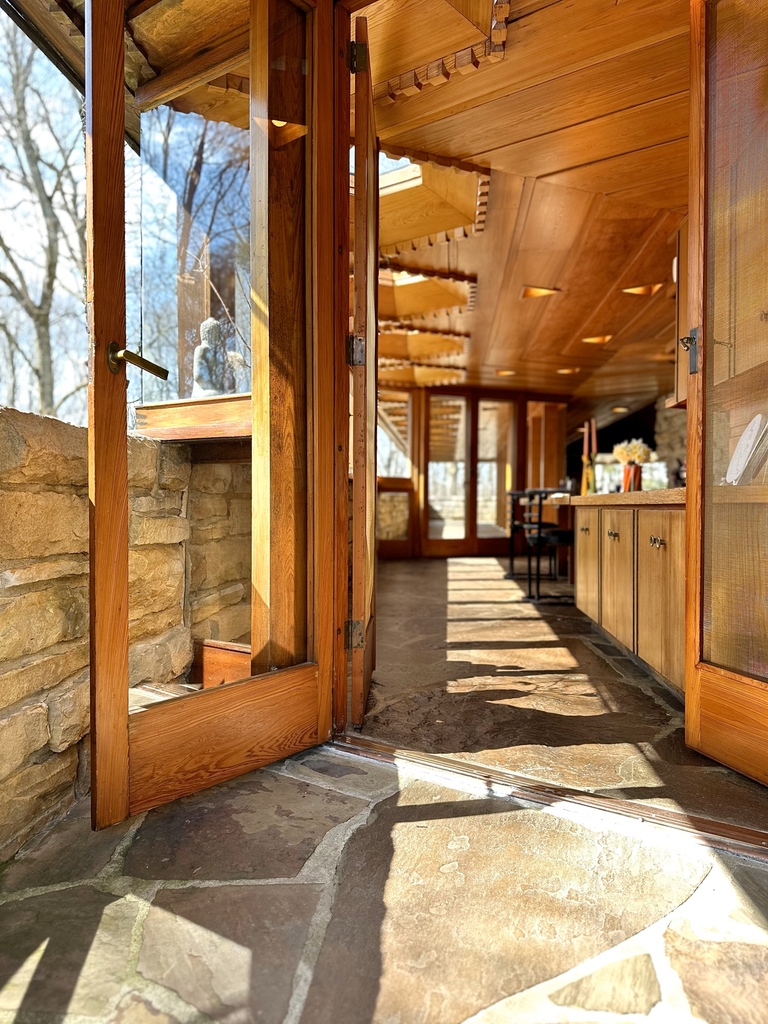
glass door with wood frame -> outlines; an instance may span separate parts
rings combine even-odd
[[[311,114],[320,80],[316,44],[320,24],[332,33],[333,3],[326,0],[311,10],[290,0],[253,0],[244,13],[242,53],[223,72],[213,59],[209,78],[196,71],[188,83],[160,89],[153,78],[138,87],[124,127],[131,144],[125,151],[126,210],[108,209],[102,197],[123,175],[122,126],[113,124],[126,87],[112,69],[123,66],[124,27],[111,10],[94,8],[90,54],[120,53],[120,61],[91,60],[87,104],[93,158],[89,166],[91,347],[91,408],[93,821],[99,827],[313,745],[330,734],[333,634],[318,628],[316,579],[333,577],[332,548],[316,541],[332,532],[333,498],[315,482],[333,476],[333,447],[311,447],[310,438],[330,435],[322,416],[333,417],[333,312],[324,320],[314,311],[317,287],[333,288],[333,223],[320,212],[332,206],[334,164],[318,168]],[[199,42],[201,51],[215,53],[219,28],[211,21]],[[110,267],[120,267],[115,239],[125,239],[124,280]],[[127,312],[128,334],[120,333],[121,308]],[[310,181],[322,192],[310,198]]]

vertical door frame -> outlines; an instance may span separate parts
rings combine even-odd
[[[703,608],[701,583],[703,566],[704,416],[704,388],[707,354],[705,313],[706,261],[706,214],[707,152],[706,124],[707,88],[707,0],[690,0],[691,26],[690,36],[691,56],[689,174],[688,327],[699,327],[698,373],[689,377],[687,404],[688,415],[686,511],[686,742],[697,749],[701,743],[701,664],[702,644],[701,621]]]
[[[114,374],[107,364],[107,348],[113,341],[123,350],[126,337],[125,253],[125,162],[124,3],[120,0],[87,0],[85,23],[86,62],[87,299],[89,336],[89,458],[91,769],[91,813],[93,828],[99,828],[129,816],[128,663],[128,498],[126,378],[124,366]]]

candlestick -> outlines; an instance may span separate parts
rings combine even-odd
[[[591,423],[592,451],[593,455],[597,454],[598,449],[597,446],[597,438],[596,419],[592,417]]]

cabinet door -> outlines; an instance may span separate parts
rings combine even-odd
[[[575,603],[580,610],[595,621],[599,619],[599,508],[576,508],[575,513]]]
[[[601,514],[601,625],[628,649],[634,650],[634,509],[602,509]]]
[[[637,514],[637,600],[636,611],[637,633],[637,655],[680,690],[684,690],[685,598],[685,511],[673,509],[640,509]]]

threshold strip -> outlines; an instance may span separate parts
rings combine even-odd
[[[512,796],[547,805],[562,803],[580,806],[682,831],[697,838],[703,845],[768,861],[768,831],[749,828],[673,810],[651,807],[615,797],[592,794],[572,788],[536,782],[503,768],[491,768],[472,762],[454,760],[449,755],[429,754],[398,747],[362,736],[348,734],[334,739],[331,743],[334,748],[388,763],[394,763],[398,760],[433,770],[444,771],[482,782],[489,786],[498,785],[507,789]]]

